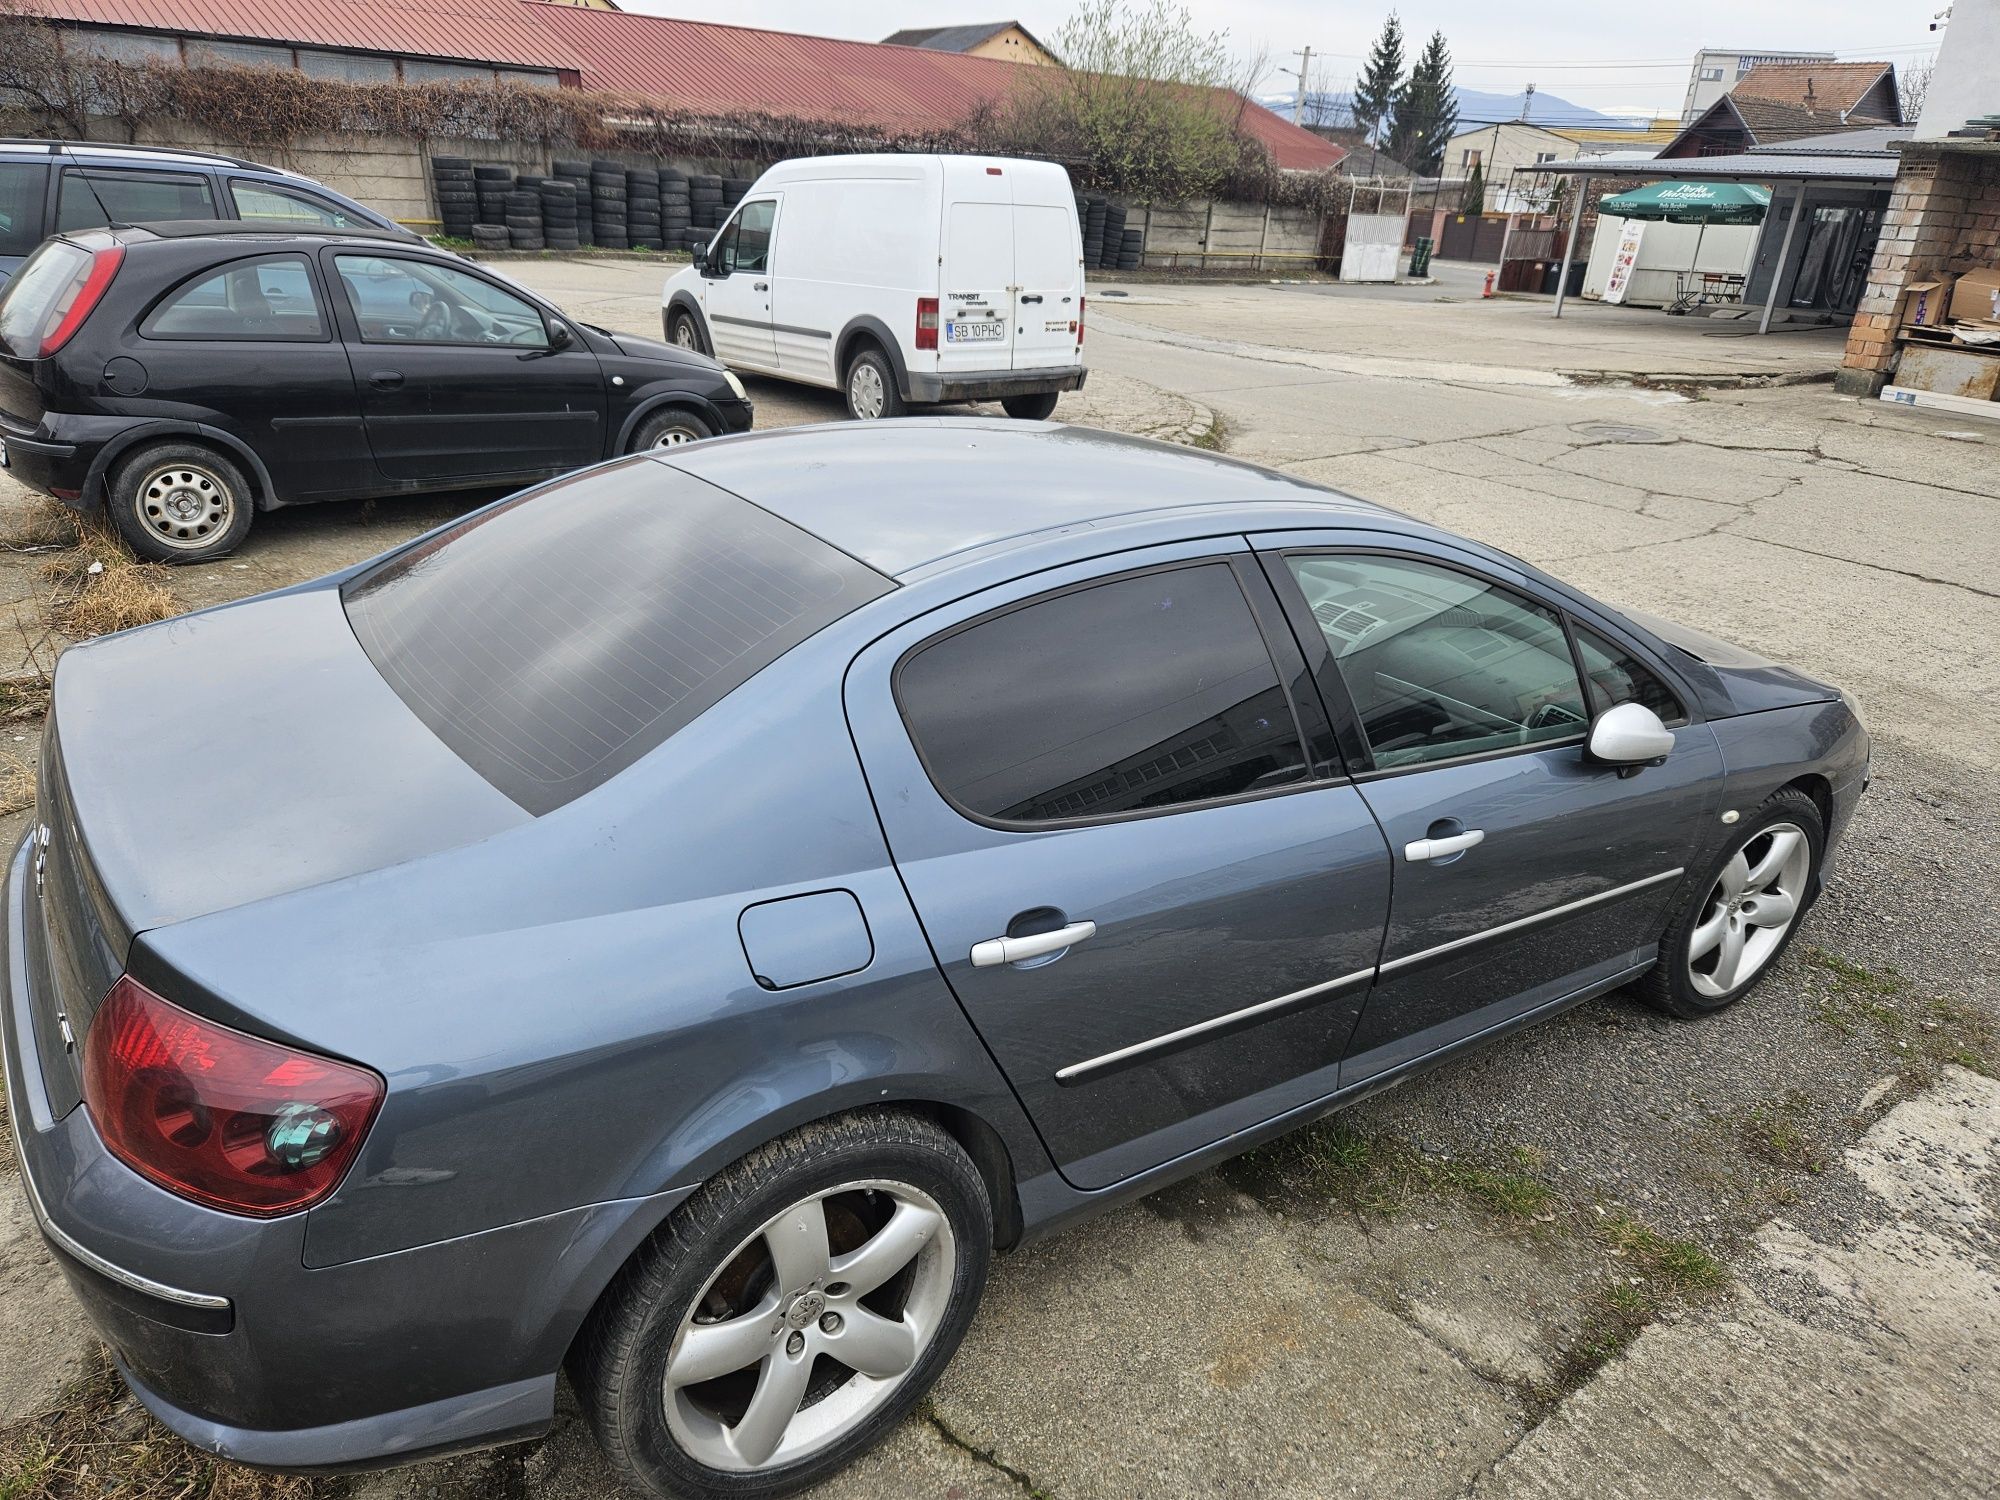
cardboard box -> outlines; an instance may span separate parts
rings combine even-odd
[[[1955,320],[2000,319],[2000,268],[1969,271],[1961,275],[1953,288],[1950,301],[1950,316]]]
[[[1931,327],[1941,325],[1948,320],[1954,277],[1941,273],[1931,279],[1911,284],[1903,293],[1898,305],[1895,327]]]

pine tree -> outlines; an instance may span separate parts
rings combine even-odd
[[[1403,85],[1403,35],[1399,17],[1393,10],[1385,21],[1353,90],[1353,111],[1356,125],[1369,143],[1379,143],[1388,133],[1398,97]]]
[[[1455,132],[1458,116],[1449,50],[1441,32],[1434,32],[1398,94],[1387,153],[1410,167],[1419,176],[1433,176],[1438,172],[1447,142]]]

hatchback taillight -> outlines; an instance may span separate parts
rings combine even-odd
[[[299,1211],[328,1196],[347,1171],[384,1096],[384,1082],[370,1070],[276,1044],[220,1025],[174,1006],[127,975],[119,980],[93,1018],[85,1043],[84,1096],[92,1120],[107,1147],[128,1166],[167,1190],[221,1211],[260,1217]]]
[[[122,264],[124,248],[116,245],[94,251],[86,263],[80,265],[68,284],[51,305],[45,319],[38,352],[39,357],[48,357],[56,353],[72,338],[101,300]]]
[[[939,298],[919,297],[917,301],[917,310],[915,330],[915,348],[919,350],[934,350],[938,349]]]

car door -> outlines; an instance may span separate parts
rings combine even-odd
[[[1038,574],[927,613],[867,648],[847,677],[848,713],[889,844],[945,978],[1019,1094],[1060,1169],[1075,1186],[1096,1189],[1328,1095],[1379,949],[1391,872],[1384,842],[1358,792],[1325,762],[1328,746],[1302,665],[1243,542],[1183,544]]]
[[[703,272],[704,304],[715,356],[727,365],[766,370],[776,370],[770,250],[780,202],[776,194],[743,201],[713,243]]]
[[[1440,546],[1399,551],[1302,534],[1279,542],[1264,558],[1326,695],[1362,796],[1386,835],[1394,864],[1394,895],[1379,974],[1352,1040],[1341,1084],[1349,1085],[1536,1009],[1629,974],[1650,960],[1703,819],[1714,815],[1722,763],[1712,731],[1689,717],[1658,664],[1649,664],[1593,622],[1593,635],[1621,657],[1624,682],[1644,680],[1674,729],[1675,747],[1662,763],[1635,769],[1595,764],[1583,750],[1590,719],[1604,708],[1612,672],[1594,670],[1586,697],[1568,612],[1521,574]]]
[[[146,400],[201,410],[208,421],[242,439],[263,463],[280,502],[365,493],[380,486],[365,437],[352,373],[309,255],[290,252],[240,257],[200,271],[167,290],[139,319],[137,340],[116,375],[117,382],[142,381]]]
[[[597,358],[564,324],[522,295],[466,268],[396,252],[330,247],[322,252],[330,283],[342,289],[341,320],[374,462],[390,482],[522,477],[565,472],[605,456],[606,391]]]

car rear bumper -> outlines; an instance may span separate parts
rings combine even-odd
[[[911,371],[907,377],[909,388],[907,399],[919,402],[940,402],[993,400],[1011,396],[1073,391],[1084,388],[1088,369],[1079,365],[1018,371],[926,373]]]
[[[368,1468],[535,1435],[553,1418],[556,1375],[574,1332],[615,1270],[686,1192],[596,1204],[404,1251],[309,1269],[304,1253],[307,1214],[260,1221],[212,1211],[157,1188],[108,1153],[81,1104],[56,1116],[45,1086],[25,954],[26,924],[39,916],[26,843],[13,861],[6,888],[0,1041],[19,1163],[31,1211],[60,1269],[142,1402],[185,1440],[237,1461],[284,1470]]]
[[[88,440],[54,429],[47,423],[32,427],[0,415],[0,470],[28,487],[71,504],[80,504],[93,461],[102,445],[101,439]]]

